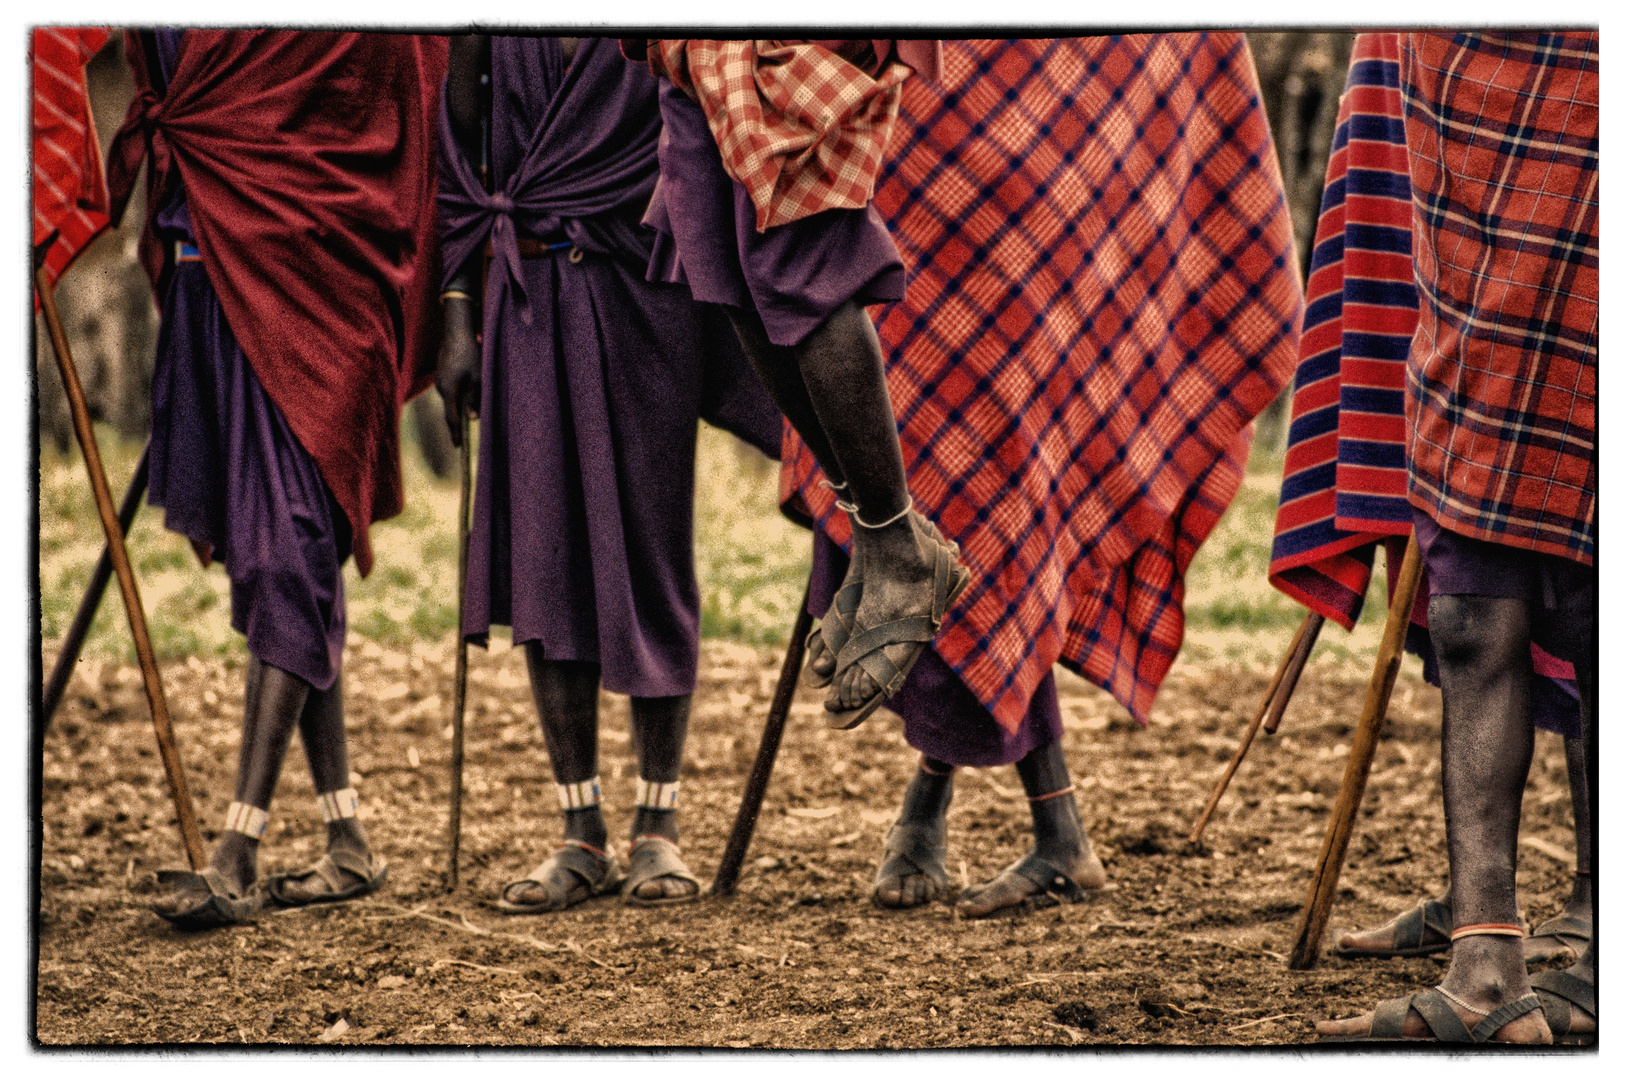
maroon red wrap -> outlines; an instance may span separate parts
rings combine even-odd
[[[356,565],[364,575],[373,564],[367,525],[398,513],[403,505],[398,432],[401,405],[431,379],[436,268],[434,122],[448,55],[446,38],[389,34],[195,29],[186,33],[177,67],[164,96],[156,92],[137,33],[126,33],[127,53],[139,90],[109,155],[109,187],[116,221],[122,214],[143,157],[150,160],[143,263],[157,288],[164,266],[151,219],[172,184],[183,184],[202,258],[229,324],[264,386],[353,524]]]

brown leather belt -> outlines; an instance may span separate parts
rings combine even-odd
[[[517,242],[519,253],[523,258],[542,257],[563,252],[568,248],[568,258],[571,263],[579,263],[585,254],[581,249],[569,244],[568,240],[556,246],[532,237],[518,237]],[[485,260],[491,260],[495,258],[494,248],[488,240],[484,249]]]

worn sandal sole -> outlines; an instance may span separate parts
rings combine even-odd
[[[611,851],[601,855],[603,874],[595,883],[588,874],[596,866],[579,863],[581,859],[593,859],[597,853],[567,842],[531,871],[531,875],[507,883],[490,906],[506,915],[528,915],[557,913],[618,890],[625,880]],[[548,872],[549,865],[575,879],[563,898],[533,903],[518,903],[507,899],[507,893],[517,885],[534,884],[546,890],[546,882],[542,880]],[[576,896],[578,890],[584,891],[584,895]]]
[[[366,896],[376,891],[387,882],[388,866],[383,864],[372,878],[342,890],[307,899],[289,899],[277,891],[282,881],[290,877],[300,877],[304,874],[280,875],[271,879],[268,889],[270,897],[279,905],[286,908],[314,906],[319,904],[340,903]]]

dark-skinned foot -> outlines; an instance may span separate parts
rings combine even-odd
[[[1426,900],[1378,927],[1345,932],[1336,940],[1335,952],[1349,958],[1415,957],[1449,951],[1452,922],[1449,891],[1441,896]]]
[[[628,904],[653,906],[681,903],[697,898],[701,885],[682,859],[678,845],[679,837],[675,810],[639,806],[635,815],[629,856],[629,869],[623,895]]]
[[[249,896],[257,876],[257,854],[259,842],[239,832],[227,831],[220,840],[211,856],[209,867],[226,893],[241,897]],[[212,891],[199,874],[176,874],[183,884],[157,897],[151,905],[156,914],[172,921],[184,921],[188,913],[198,911],[218,889]]]
[[[387,880],[387,867],[379,860],[374,859],[368,846],[364,829],[356,818],[342,818],[327,824],[328,842],[324,858],[302,871],[274,876],[269,883],[269,891],[273,899],[285,906],[302,906],[315,903],[339,902],[370,894]]]
[[[853,636],[837,660],[837,669],[825,703],[833,727],[856,727],[878,705],[881,698],[897,691],[907,673],[940,628],[942,618],[969,582],[969,572],[958,560],[958,546],[947,541],[921,516],[911,511],[896,523],[879,529],[858,528],[857,535],[864,548],[864,589],[853,623]],[[864,639],[873,633],[889,644],[863,645]]]
[[[1553,1038],[1542,1011],[1538,1007],[1510,1020],[1498,1028],[1487,1040],[1491,1042],[1530,1045],[1551,1045]],[[1518,1000],[1522,995],[1499,999],[1451,989],[1450,993],[1466,1002],[1470,1008],[1444,997],[1443,1002],[1469,1032],[1483,1022],[1490,1014],[1504,1005]],[[1316,1025],[1317,1034],[1327,1040],[1370,1038],[1377,1015],[1376,1011],[1347,1019],[1318,1021]],[[1377,1037],[1413,1040],[1437,1039],[1434,1029],[1413,1004],[1407,1011],[1398,1034]]]
[[[1081,846],[1066,848],[1055,846],[1037,847],[992,879],[965,889],[955,906],[961,916],[978,919],[1009,908],[1050,906],[1060,902],[1077,902],[1088,892],[1100,889],[1106,882],[1106,872],[1084,836]]]
[[[942,817],[929,820],[899,820],[888,833],[881,863],[877,871],[872,896],[875,903],[886,908],[911,908],[926,905],[944,897],[949,889],[946,863],[946,821]]]

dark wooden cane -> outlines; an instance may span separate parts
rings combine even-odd
[[[1391,695],[1403,655],[1403,647],[1423,565],[1414,533],[1407,543],[1378,656],[1359,721],[1356,726],[1342,783],[1311,883],[1289,963],[1291,970],[1303,970],[1315,966],[1355,821],[1363,796]]]
[[[1311,612],[1305,621],[1306,629],[1292,654],[1281,684],[1276,693],[1268,715],[1263,725],[1263,732],[1272,735],[1276,733],[1308,659],[1317,641],[1325,620],[1324,616],[1316,612]]]
[[[63,640],[40,702],[40,722],[42,734],[49,725],[70,681],[85,641],[113,572],[111,549],[105,545],[74,619]],[[129,483],[118,513],[118,521],[121,535],[127,536],[146,490],[149,466],[150,444],[143,452],[136,470]]]
[[[472,479],[470,440],[471,427],[467,409],[460,411],[461,443],[459,450],[460,490],[459,515],[459,570],[456,621],[456,655],[453,702],[450,785],[448,891],[456,890],[459,880],[460,828],[462,803],[464,763],[464,724],[466,700],[468,646],[462,631],[462,621],[466,598],[468,556],[470,540],[470,514]]]
[[[124,535],[111,497],[83,389],[76,370],[55,301],[54,289],[43,265],[36,270],[35,282],[69,402],[71,415],[107,541],[108,549],[119,584],[142,673],[161,759],[176,809],[178,825],[191,868],[196,872],[204,867],[206,858],[193,803],[175,745],[172,726],[140,596],[124,542]]]
[[[1188,839],[1191,844],[1199,843],[1204,830],[1233,777],[1247,753],[1282,684],[1284,676],[1306,635],[1312,619],[1319,617],[1310,612],[1303,620],[1276,669],[1263,697],[1245,731],[1241,742],[1217,784],[1206,806],[1193,827]]]
[[[781,742],[803,661],[806,638],[811,628],[812,618],[807,609],[811,579],[801,599],[759,746],[732,829],[710,890],[713,896],[731,895],[735,890],[745,855],[750,843]]]

